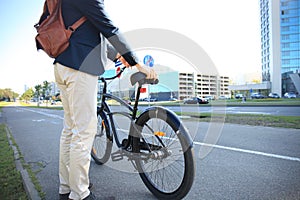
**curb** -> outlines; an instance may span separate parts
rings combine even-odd
[[[21,159],[17,148],[13,143],[11,139],[12,137],[11,133],[8,127],[6,125],[6,130],[7,136],[9,143],[13,150],[16,168],[20,173],[22,177],[23,183],[24,188],[27,195],[30,200],[41,200],[41,196],[40,198],[38,191],[35,188],[34,184],[32,182],[26,169],[24,169],[22,163],[21,164]]]

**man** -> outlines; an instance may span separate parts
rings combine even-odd
[[[102,55],[106,53],[106,45],[103,45],[103,36],[108,40],[113,47],[108,47],[107,51],[108,57],[113,60],[120,59],[126,67],[133,66],[146,74],[148,78],[156,78],[155,72],[140,66],[125,40],[121,35],[118,28],[112,22],[104,11],[104,4],[103,0],[62,0],[62,11],[63,17],[66,27],[70,26],[81,17],[84,16],[88,19],[75,31],[70,39],[70,46],[54,60],[54,68],[55,78],[61,93],[62,102],[64,110],[64,125],[61,136],[60,143],[59,170],[59,174],[60,184],[59,189],[60,199],[72,199],[76,200],[83,199],[95,199],[94,195],[89,190],[89,180],[90,154],[93,142],[97,129],[97,118],[96,114],[97,100],[97,86],[98,76],[104,72],[104,68],[105,62]]]

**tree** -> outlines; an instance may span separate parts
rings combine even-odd
[[[49,82],[48,81],[44,81],[43,83],[42,90],[43,95],[46,100],[46,106],[48,106],[48,100],[50,99],[49,95],[50,97],[51,87],[51,86]]]
[[[256,83],[257,84],[262,82],[258,79],[254,79],[253,78],[252,83]]]
[[[43,83],[42,90],[42,94],[44,98],[48,100],[49,98],[48,97],[51,91],[51,86],[49,82],[48,81],[44,81]]]
[[[48,105],[49,96],[51,91],[51,84],[47,81],[43,81],[43,85],[39,84],[35,86],[35,95],[38,99],[38,107],[40,103],[40,101],[39,103],[41,97],[43,97],[46,101]]]
[[[8,101],[15,100],[15,97],[16,99],[19,95],[19,94],[14,92],[9,88],[5,88],[7,89],[0,89],[0,101],[3,100],[1,101],[5,100]]]
[[[4,91],[3,89],[0,89],[0,101],[5,100],[5,96]]]
[[[25,100],[26,104],[27,102],[28,101],[34,96],[34,92],[32,88],[31,88],[27,90],[22,94],[21,98]]]
[[[42,86],[39,84],[35,86],[35,93],[34,93],[37,98],[37,105],[38,107],[40,103],[39,100],[40,102],[40,97],[42,90]]]

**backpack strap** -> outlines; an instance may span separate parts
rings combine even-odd
[[[61,2],[63,1],[60,0],[45,0],[43,8],[43,12],[39,20],[40,21],[33,26],[37,29],[46,18],[51,14],[52,14],[57,6],[61,6]]]
[[[56,8],[57,6],[61,6],[62,2],[62,0],[46,0],[45,3],[47,7],[49,14],[52,14]],[[44,8],[44,13],[45,11],[45,6]]]
[[[68,27],[68,30],[70,30],[74,32],[77,28],[83,24],[87,19],[84,15],[83,17],[82,17],[78,20],[71,26]]]

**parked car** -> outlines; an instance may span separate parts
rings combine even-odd
[[[184,100],[183,104],[184,103],[185,104],[207,104],[210,102],[206,99],[202,99],[198,97],[194,97]]]
[[[214,100],[215,100],[215,97],[213,96],[207,96],[203,99],[209,100],[207,101]]]
[[[148,102],[154,102],[158,100],[155,98],[144,98],[140,100]]]
[[[276,93],[269,93],[268,97],[271,98],[280,98],[280,96]]]
[[[173,97],[168,100],[170,101],[177,101],[178,99]]]
[[[237,99],[242,99],[243,98],[243,94],[236,94],[235,97]]]
[[[288,92],[284,94],[284,98],[296,98],[296,94],[293,92]]]
[[[265,96],[259,93],[252,93],[250,97],[252,99],[261,99],[265,98]]]
[[[218,97],[219,100],[223,100],[230,99],[230,97],[222,95]]]

